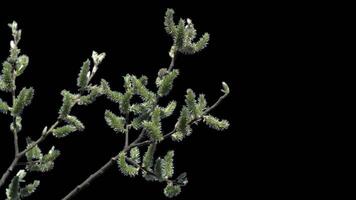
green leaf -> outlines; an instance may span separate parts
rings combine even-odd
[[[139,164],[141,161],[139,148],[137,147],[133,147],[135,148],[130,149],[130,157],[134,162]]]
[[[207,116],[203,116],[203,120],[205,123],[206,124],[211,128],[215,129],[219,131],[227,129],[229,126],[229,122],[226,120],[220,120],[217,118],[210,115],[205,115]]]
[[[134,76],[131,76],[132,82],[134,87],[134,93],[135,93],[140,96],[143,101],[155,101],[155,99],[156,97],[154,93],[149,90],[144,86],[146,85],[142,83],[140,79],[138,79]],[[147,81],[147,77],[142,79],[144,80],[142,81]]]
[[[59,111],[59,118],[61,119],[65,119],[70,113],[72,108],[75,104],[77,96],[73,94],[72,95],[69,91],[63,90],[61,93],[63,97],[63,102],[61,107]]]
[[[158,181],[162,182],[164,179],[163,164],[164,160],[163,160],[159,157],[158,157],[155,162],[154,169],[154,175],[155,173],[157,180],[158,178]]]
[[[207,104],[207,102],[205,98],[205,95],[204,94],[200,94],[199,96],[197,105],[196,105],[198,113],[198,116],[201,116],[206,108]]]
[[[175,79],[179,74],[179,70],[175,69],[173,71],[169,72],[161,78],[159,75],[158,79],[157,77],[156,84],[158,88],[158,95],[162,97],[168,95],[171,90],[172,90],[173,86],[173,82]]]
[[[89,73],[90,67],[90,61],[88,58],[83,64],[81,68],[80,72],[77,79],[77,85],[79,88],[79,90],[84,91],[86,88],[88,84],[89,78],[89,76],[88,76],[90,72]]]
[[[164,24],[166,32],[170,35],[172,35],[174,38],[176,35],[176,27],[174,21],[174,10],[172,9],[167,9],[167,10],[165,14]]]
[[[66,136],[73,132],[75,132],[77,130],[75,126],[71,125],[64,125],[64,126],[57,128],[56,128],[52,130],[53,136],[58,137],[56,138],[61,138]]]
[[[153,167],[154,159],[154,154],[156,150],[156,143],[153,143],[149,145],[146,152],[145,153],[143,158],[143,162],[142,165],[144,168],[151,169],[152,165]]]
[[[159,142],[163,140],[163,135],[161,131],[160,112],[161,112],[159,108],[157,106],[152,113],[151,117],[151,121],[145,121],[143,122],[143,126],[148,132],[150,137],[154,140]]]
[[[33,146],[28,152],[26,152],[25,156],[26,154],[27,161],[40,160],[44,157],[43,156],[41,149],[37,146],[39,145],[37,145]],[[34,142],[29,138],[26,139],[27,143],[27,148],[28,148],[32,146]]]
[[[1,89],[4,91],[8,92],[12,91],[13,86],[13,80],[12,71],[13,67],[12,66],[9,62],[5,61],[2,65],[3,66],[1,79],[0,80],[2,82],[1,86],[2,85]]]
[[[101,79],[100,87],[103,89],[104,93],[105,93],[110,90],[112,89],[110,89],[110,85],[105,79]]]
[[[40,181],[36,180],[32,183],[31,184],[27,184],[24,188],[21,188],[20,192],[20,196],[23,197],[27,197],[31,195],[31,194],[35,192],[40,183]]]
[[[122,101],[123,94],[119,92],[115,91],[113,91],[110,89],[110,85],[109,84],[106,80],[102,79],[101,81],[101,85],[100,86],[102,89],[104,94],[107,98],[108,99],[113,102],[116,103],[118,103]]]
[[[134,118],[131,122],[131,126],[136,130],[137,130],[141,128],[142,128],[143,124],[143,117],[138,117]]]
[[[162,162],[163,176],[166,179],[168,179],[172,177],[174,173],[174,167],[173,163],[174,151],[171,151],[167,152],[167,153],[164,158],[164,161]]]
[[[122,151],[122,152],[119,153],[118,160],[118,165],[120,170],[123,174],[127,176],[131,176],[132,177],[137,175],[139,171],[139,168],[135,167],[131,165],[127,164],[126,159],[126,153]]]
[[[33,98],[34,94],[34,90],[31,86],[31,88],[23,88],[20,92],[18,96],[16,97],[12,111],[12,115],[14,116],[18,116],[22,114],[24,108],[30,104]]]
[[[90,91],[88,95],[82,96],[80,98],[78,104],[81,105],[88,105],[93,103],[98,97],[102,95],[102,91],[101,87],[95,86],[89,88]]]
[[[26,169],[30,171],[39,172],[47,172],[53,169],[54,165],[54,161],[57,159],[60,154],[60,151],[55,149],[54,145],[49,151],[48,153],[44,155],[41,159],[38,159],[34,161],[29,161],[26,166]]]
[[[184,138],[184,134],[182,132],[178,131],[174,133],[171,135],[172,140],[178,142],[182,141]]]
[[[185,136],[190,135],[192,131],[189,124],[190,122],[190,114],[188,108],[185,106],[184,105],[181,111],[180,116],[176,125],[176,131],[171,137],[173,141],[181,141]]]
[[[175,109],[177,104],[176,101],[171,101],[166,107],[161,109],[161,118],[165,118],[171,116],[173,113]]]
[[[0,113],[7,114],[7,113],[9,110],[10,109],[8,105],[4,100],[3,102],[1,98],[0,100]]]
[[[108,110],[106,110],[105,113],[105,119],[107,123],[115,132],[119,132],[124,133],[126,132],[125,125],[125,118],[123,117],[116,116],[115,114]]]
[[[75,130],[82,131],[86,128],[85,127],[84,124],[76,117],[75,116],[67,115],[64,119],[64,121],[68,123],[68,124],[73,126],[77,129]]]
[[[198,52],[202,50],[207,47],[210,37],[211,36],[207,33],[205,33],[199,40],[199,41],[194,44],[194,53],[197,52]]]
[[[157,125],[150,121],[144,121],[143,123],[143,127],[146,129],[149,134],[150,138],[158,142],[162,141],[163,139],[163,135],[161,131],[161,127]]]
[[[22,55],[18,57],[16,64],[16,76],[19,76],[23,73],[27,67],[29,63],[29,57],[25,55]]]
[[[180,19],[178,24],[177,27],[177,33],[175,38],[173,39],[175,39],[175,43],[174,43],[178,50],[179,51],[184,48],[185,36],[185,21],[182,19]]]
[[[193,114],[194,117],[197,117],[198,115],[198,113],[196,105],[197,104],[196,100],[196,96],[192,89],[187,89],[187,94],[185,95],[186,99],[185,97],[185,102],[189,111]]]
[[[133,96],[133,92],[131,90],[127,90],[123,96],[122,97],[120,102],[119,103],[120,110],[123,115],[125,115],[129,113],[130,103],[130,101]]]
[[[7,198],[6,200],[20,200],[20,180],[19,176],[15,175],[17,176],[14,176],[12,180],[11,181],[11,182],[6,190],[6,194]]]
[[[53,145],[52,147],[46,155],[44,155],[42,160],[44,161],[42,162],[52,162],[60,155],[60,151],[55,149],[55,148]]]
[[[195,27],[194,29],[194,25],[191,20],[191,19],[188,18],[187,20],[187,24],[185,28],[186,41],[186,45],[189,45],[190,46],[192,42],[196,37],[197,33]]]
[[[181,187],[178,185],[173,185],[170,181],[164,189],[164,193],[166,197],[172,198],[180,194],[181,192]]]

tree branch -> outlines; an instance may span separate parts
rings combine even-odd
[[[79,185],[74,188],[69,194],[65,196],[62,200],[67,200],[72,198],[73,197],[83,189],[90,185],[90,183],[99,177],[108,169],[114,164],[118,157],[118,155],[112,158],[104,165],[97,171],[91,175],[83,182]]]
[[[2,187],[10,174],[13,170],[18,164],[19,160],[29,151],[37,145],[44,141],[45,139],[49,134],[59,123],[59,121],[56,121],[46,133],[41,135],[41,137],[39,138],[33,143],[21,152],[17,152],[12,162],[8,168],[2,176],[2,177],[0,180],[0,188]]]
[[[97,171],[91,175],[83,182],[74,188],[69,194],[65,196],[62,200],[68,200],[75,196],[77,194],[84,188],[91,184],[92,181],[104,174],[104,172],[112,166],[115,162],[118,159],[119,155],[116,155],[116,156],[112,158],[103,166]],[[147,140],[142,142],[139,141],[143,138],[145,131],[143,128],[140,134],[134,142],[133,142],[129,145],[124,147],[123,151],[127,151],[134,147],[138,147],[146,145],[148,145],[155,142],[151,140]],[[224,98],[226,98],[227,94],[225,94],[219,98],[215,103],[204,112],[204,115],[208,113],[218,106]],[[148,173],[156,177],[156,175],[152,172],[144,168],[135,162],[131,159],[126,157],[126,159],[128,162],[136,167],[138,167]],[[175,127],[172,131],[164,135],[164,139],[162,141],[166,139],[174,133],[175,133],[176,129]],[[190,122],[190,124],[200,121],[202,117],[198,117]]]
[[[89,176],[87,179],[80,184],[75,187],[69,194],[65,196],[62,200],[67,200],[72,198],[73,197],[80,191],[84,188],[91,184],[91,182],[102,175],[108,168],[116,162],[113,161],[117,160],[119,155],[116,155],[116,156],[112,158],[104,165],[97,171]],[[136,146],[137,146],[138,141],[139,143],[143,137],[145,133],[145,129],[142,129],[142,130],[138,137],[131,144],[127,144],[129,143],[128,138],[128,128],[127,131],[125,135],[125,146],[122,151],[127,151]],[[168,71],[172,70],[174,66],[176,54],[171,58],[171,60]],[[159,97],[157,97],[156,105],[158,103]],[[128,120],[128,116],[126,116],[126,123]]]

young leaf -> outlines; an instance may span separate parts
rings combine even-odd
[[[156,124],[151,121],[143,121],[143,126],[147,131],[148,132],[150,137],[154,140],[158,142],[162,141],[163,139],[163,135],[161,131],[161,127],[160,126]]]
[[[61,107],[59,111],[59,118],[61,119],[65,119],[67,115],[69,115],[73,106],[75,105],[76,96],[70,93],[69,91],[63,90],[61,93],[63,97],[63,102]]]
[[[210,115],[207,115],[203,117],[203,121],[210,127],[219,131],[227,129],[229,126],[229,122],[226,120],[220,120],[215,117],[214,117]]]
[[[137,147],[133,147],[135,148],[130,149],[130,157],[134,162],[139,164],[141,161],[139,148]]]
[[[179,195],[181,191],[181,187],[178,185],[173,185],[170,181],[164,189],[164,193],[166,197],[172,198],[178,195],[178,193]]]
[[[41,181],[35,180],[33,183],[29,184],[28,184],[23,188],[20,189],[20,196],[23,197],[27,197],[31,195],[33,193],[34,193],[38,186],[39,186],[40,182]]]
[[[89,78],[88,76],[90,68],[90,61],[88,58],[83,64],[81,68],[80,72],[77,79],[77,85],[81,91],[85,90],[87,85],[88,85]]]
[[[176,36],[176,27],[174,21],[174,10],[172,9],[167,9],[165,16],[164,24],[166,32],[170,35],[174,37]]]
[[[175,109],[177,104],[176,101],[171,101],[166,107],[161,109],[161,118],[165,118],[171,116],[173,113]]]
[[[105,119],[107,123],[115,132],[119,132],[124,133],[126,132],[125,125],[125,118],[123,117],[116,116],[115,114],[108,110],[106,110],[105,113]]]
[[[194,44],[194,53],[197,52],[198,52],[204,49],[208,44],[210,37],[211,36],[207,33],[205,33],[199,40],[199,41]]]
[[[78,104],[81,105],[88,105],[94,102],[98,97],[102,95],[102,91],[101,87],[95,86],[94,86],[89,89],[90,91],[88,95],[82,96],[80,98]]]
[[[175,45],[177,48],[179,52],[180,50],[184,48],[185,36],[185,21],[182,19],[180,19],[178,24],[177,27],[177,33],[175,39],[174,37],[175,41]]]
[[[129,113],[130,103],[131,98],[133,97],[133,93],[130,89],[125,92],[125,93],[122,97],[120,102],[119,103],[120,110],[123,115],[125,115]]]
[[[175,69],[173,71],[169,72],[165,75],[162,78],[158,77],[158,81],[156,81],[156,83],[158,87],[158,95],[162,97],[168,95],[171,90],[172,90],[173,84],[174,79],[179,75],[179,70]]]
[[[41,150],[38,146],[39,145],[36,145],[30,149],[25,155],[26,155],[27,161],[40,160],[44,157],[43,156]],[[29,138],[26,139],[27,143],[27,147],[31,147],[33,145],[33,141]]]
[[[168,179],[172,177],[174,173],[174,167],[173,163],[174,151],[171,151],[167,152],[167,153],[164,158],[164,161],[162,162],[163,176],[166,179]]]
[[[204,94],[200,94],[198,100],[197,106],[198,116],[202,115],[204,110],[205,110],[207,105],[207,100],[206,102],[205,96]]]
[[[73,126],[77,129],[75,130],[82,131],[86,128],[85,127],[84,124],[76,117],[75,116],[67,115],[64,119],[64,121],[68,123],[68,124]]]
[[[182,141],[184,138],[184,134],[182,132],[178,131],[174,133],[171,135],[172,140],[178,142]]]
[[[185,94],[186,99],[185,97],[185,102],[189,111],[195,116],[193,117],[197,117],[197,111],[196,104],[197,104],[196,100],[196,96],[192,89],[188,89],[187,92],[186,96]]]
[[[0,113],[7,114],[8,110],[9,112],[9,108],[8,104],[4,101],[3,102],[0,98]]]
[[[52,170],[54,166],[54,162],[60,154],[60,151],[55,149],[53,146],[48,153],[44,155],[41,159],[35,160],[37,161],[31,162],[31,161],[27,163],[26,169],[30,171],[41,172],[46,172]]]
[[[158,181],[162,182],[164,179],[163,164],[164,160],[163,160],[159,157],[158,157],[155,162],[154,169],[154,175],[155,173],[157,180],[158,178]]]
[[[138,95],[140,96],[143,101],[154,101],[156,96],[155,95],[155,94],[146,88],[145,84],[142,83],[140,79],[138,79],[134,76],[131,77],[134,88],[134,92]],[[142,79],[144,80],[142,81],[147,81],[147,77]]]
[[[118,165],[120,169],[120,170],[123,174],[127,176],[131,176],[132,177],[137,175],[139,171],[139,168],[137,168],[131,165],[127,164],[126,159],[126,153],[122,151],[122,152],[119,153],[118,161]]]
[[[29,63],[29,57],[25,55],[22,55],[18,57],[16,64],[16,76],[19,76],[23,73],[27,67]]]
[[[13,86],[13,80],[12,71],[13,67],[12,66],[9,62],[5,61],[2,65],[3,66],[2,73],[2,78],[0,80],[2,83],[2,87],[0,88],[4,91],[9,92],[12,90]]]
[[[161,112],[160,108],[156,107],[152,113],[151,120],[152,121],[145,121],[143,122],[143,126],[148,132],[150,137],[154,140],[160,142],[162,139],[163,141],[163,135],[161,131],[160,112]]]
[[[23,109],[30,104],[33,98],[34,93],[34,89],[32,88],[23,88],[20,92],[18,96],[16,97],[12,111],[12,115],[14,116],[18,116],[22,114]]]
[[[56,128],[52,130],[53,136],[58,137],[56,138],[61,138],[66,136],[73,132],[75,132],[77,130],[75,126],[71,125],[66,125],[58,128]]]
[[[172,135],[172,139],[175,141],[181,141],[186,135],[190,135],[192,131],[189,125],[190,121],[190,114],[188,108],[185,106],[184,106],[181,111],[180,116],[176,125],[176,128],[177,132]]]
[[[20,200],[20,179],[17,175],[15,176],[14,176],[12,180],[11,181],[11,182],[6,190],[6,194],[7,198],[6,200]]]
[[[152,169],[151,168],[153,165],[154,159],[154,155],[156,148],[156,143],[153,143],[149,145],[145,154],[144,154],[142,166],[148,169]]]

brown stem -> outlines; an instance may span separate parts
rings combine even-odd
[[[2,176],[2,178],[0,180],[0,189],[3,186],[6,181],[8,177],[12,172],[17,164],[20,158],[19,156],[15,156],[12,162],[8,168]]]
[[[1,180],[0,181],[0,188],[2,187],[10,174],[18,164],[19,160],[29,151],[37,145],[44,141],[45,139],[52,130],[57,126],[59,122],[57,120],[46,133],[42,134],[40,138],[39,138],[29,146],[27,148],[20,152],[17,152],[12,162],[8,168],[2,176]]]
[[[74,188],[69,194],[65,196],[62,200],[67,200],[72,198],[73,197],[83,189],[86,187],[93,181],[102,175],[103,175],[103,173],[113,165],[117,159],[118,156],[116,156],[112,158],[104,165],[97,171],[91,175],[83,182],[79,185]]]

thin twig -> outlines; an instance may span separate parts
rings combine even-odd
[[[86,187],[93,181],[99,177],[108,169],[114,164],[117,159],[118,156],[111,158],[110,160],[97,171],[91,175],[83,182],[79,185],[74,188],[69,194],[65,196],[62,200],[66,200],[70,199],[78,193],[84,188]]]
[[[170,65],[169,66],[168,71],[171,71],[173,68],[175,64],[176,56],[177,58],[177,53],[175,53],[172,58],[171,61]]]
[[[58,125],[59,121],[56,121],[46,133],[41,135],[41,137],[39,138],[29,146],[25,149],[22,151],[17,153],[14,158],[12,162],[8,168],[2,176],[2,177],[0,180],[0,188],[2,187],[10,174],[13,170],[18,164],[19,160],[29,151],[37,145],[41,143],[57,125]]]
[[[14,156],[16,157],[19,152],[18,136],[17,129],[16,116],[13,116],[12,121],[13,127],[13,131],[14,149]],[[16,100],[16,87],[15,83],[16,79],[16,74],[15,67],[16,66],[12,65],[13,70],[12,71],[12,88],[11,92],[12,96],[12,106],[13,108]]]

